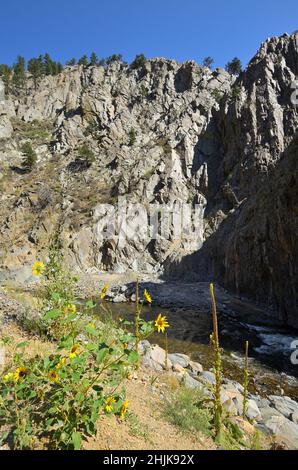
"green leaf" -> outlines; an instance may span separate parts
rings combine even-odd
[[[66,320],[67,321],[69,322],[75,320],[77,318],[77,314],[76,313],[72,313],[72,314],[67,315]]]
[[[86,308],[88,309],[92,309],[96,307],[96,304],[91,300],[89,301],[87,301],[86,304]]]
[[[98,336],[99,334],[99,332],[91,325],[87,325],[85,328],[86,332],[87,332],[92,335],[94,336]]]
[[[2,445],[6,440],[10,432],[11,431],[6,431],[8,432],[5,432],[1,435],[0,440],[0,445]]]
[[[104,359],[108,353],[109,352],[109,348],[102,348],[97,354],[96,358],[96,362],[98,363],[102,363]]]
[[[71,375],[72,380],[74,383],[78,383],[79,382],[81,377],[80,375],[81,374],[77,372],[73,372]]]
[[[57,317],[61,316],[61,311],[56,309],[52,310],[51,310],[45,313],[43,317],[45,320],[59,318]]]
[[[84,394],[80,392],[78,392],[75,397],[75,402],[79,403],[79,402],[83,401],[84,397],[85,399],[85,394]]]
[[[33,398],[37,396],[37,393],[33,390],[32,389],[28,397],[29,399]]]
[[[137,352],[133,350],[130,350],[128,353],[127,361],[130,363],[134,363],[138,361],[139,360],[139,356]]]
[[[81,439],[81,434],[78,432],[73,432],[72,435],[72,442],[74,446],[74,450],[80,450],[81,446],[82,438]]]
[[[67,349],[71,348],[71,347],[73,344],[73,340],[71,336],[67,337],[64,337],[61,341],[59,348],[60,349],[66,348]]]

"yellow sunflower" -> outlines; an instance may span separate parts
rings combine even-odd
[[[170,326],[167,320],[166,316],[162,316],[160,313],[155,321],[155,326],[157,329],[159,334],[159,332],[165,333],[164,332],[166,327],[167,328]]]
[[[56,364],[55,368],[58,370],[62,368],[66,361],[66,358],[64,357],[62,357],[60,361]]]
[[[101,300],[103,300],[105,298],[107,291],[109,288],[109,284],[105,284],[101,291],[100,296]]]
[[[107,412],[111,412],[113,410],[113,406],[116,402],[115,398],[111,396],[107,398],[105,406],[105,411]]]
[[[64,313],[68,315],[69,314],[75,314],[76,312],[76,305],[74,304],[68,304],[64,309]]]
[[[79,353],[79,346],[80,345],[76,344],[74,345],[73,345],[69,352],[69,357],[71,358],[75,358]]]
[[[57,382],[59,378],[59,377],[56,371],[54,370],[50,370],[48,375],[50,382]]]
[[[125,400],[122,405],[120,409],[120,418],[122,419],[124,418],[127,411],[128,405],[129,404],[128,400]]]
[[[38,261],[36,261],[33,266],[32,268],[32,272],[34,276],[40,276],[43,272],[45,268],[44,264],[42,262]]]
[[[20,381],[20,380],[25,378],[28,374],[28,370],[22,367],[18,367],[15,371],[14,374],[15,383],[16,382]]]
[[[143,294],[144,298],[148,303],[152,303],[152,299],[148,291],[145,289]]]

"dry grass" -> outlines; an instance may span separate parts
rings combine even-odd
[[[28,346],[22,350],[22,355],[23,353],[26,360],[36,356],[37,355],[43,357],[54,351],[55,347],[51,342],[45,341],[41,339],[37,336],[33,334],[29,334],[23,330],[16,324],[14,322],[10,322],[1,329],[0,335],[0,339],[1,343],[5,345],[5,358],[4,369],[9,362],[10,362],[15,351],[15,348],[18,343],[24,342],[28,342]]]
[[[129,411],[127,419],[123,422],[119,421],[115,416],[109,417],[103,416],[98,424],[98,436],[88,441],[84,447],[85,449],[100,450],[174,450],[208,450],[217,449],[212,440],[203,436],[193,436],[188,433],[183,433],[176,427],[168,423],[162,415],[163,405],[163,401],[161,397],[161,393],[166,394],[170,387],[175,389],[179,386],[176,379],[166,374],[158,374],[152,387],[147,371],[139,369],[136,378],[126,382],[127,397],[129,401]]]

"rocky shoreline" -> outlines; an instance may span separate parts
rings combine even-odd
[[[265,398],[255,394],[248,393],[247,419],[254,423],[255,427],[260,430],[266,435],[273,436],[275,442],[280,448],[298,449],[298,403],[289,397],[278,395],[270,395]],[[167,373],[173,374],[179,382],[192,389],[200,389],[208,396],[215,379],[212,370],[207,370],[198,362],[192,361],[189,355],[178,353],[168,354],[168,364]],[[224,378],[221,397],[223,406],[230,415],[237,417],[242,416],[243,386],[236,381]],[[21,322],[22,318],[29,313],[22,303],[10,298],[0,287],[0,306],[1,328],[5,330],[7,324],[11,321]],[[165,372],[165,350],[159,346],[151,344],[147,340],[140,342],[140,350],[143,366],[155,372]],[[30,316],[35,316],[34,309],[30,309]],[[112,288],[112,298],[115,292]]]
[[[248,393],[247,409],[246,418],[255,425],[254,426],[265,434],[274,438],[274,442],[279,448],[290,449],[298,449],[298,403],[287,396],[270,395],[265,398]],[[214,373],[210,370],[204,370],[200,363],[192,361],[188,355],[178,353],[168,354],[167,371],[173,374],[181,384],[183,384],[188,388],[201,390],[205,394],[210,396],[211,392],[211,387],[215,382],[215,378]],[[238,382],[224,378],[222,386],[221,399],[224,409],[231,415],[237,417],[242,417],[243,395],[243,386]],[[166,370],[166,353],[164,349],[157,345],[152,345],[149,341],[145,340],[140,343],[140,350],[142,357],[142,365],[152,370],[160,372]]]

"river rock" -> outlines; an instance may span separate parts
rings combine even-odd
[[[235,415],[237,414],[237,409],[233,400],[230,396],[228,396],[230,395],[223,390],[221,392],[221,402],[226,411],[228,411],[230,414]]]
[[[151,358],[150,354],[146,353],[143,357],[142,363],[144,366],[156,371],[162,371],[164,368],[164,366],[155,361]]]
[[[260,422],[264,422],[264,423],[272,417],[275,416],[280,417],[284,416],[281,413],[274,408],[267,405],[266,406],[260,407],[260,411],[262,418]]]
[[[164,349],[157,345],[153,345],[148,353],[150,355],[150,359],[159,366],[163,369],[165,369],[165,364],[166,354]],[[168,368],[171,368],[172,366],[172,362],[168,356]]]
[[[112,297],[111,301],[115,303],[122,303],[127,301],[126,296],[122,293],[116,293],[118,294],[114,294],[116,295]]]
[[[268,397],[273,407],[277,410],[284,416],[287,418],[291,418],[292,414],[296,412],[297,414],[298,410],[298,403],[293,400],[289,397],[285,396],[277,396],[271,395]]]
[[[298,449],[298,425],[294,423],[285,417],[283,416],[272,416],[265,422],[265,426],[268,431],[276,437],[286,443],[289,449]]]
[[[229,398],[232,402],[235,408],[235,414],[241,416],[242,416],[243,412],[243,397],[241,393],[235,390],[225,390],[225,395],[229,397]]]
[[[298,425],[298,413],[296,410],[294,413],[293,412],[290,418],[291,420],[292,421],[296,424]]]
[[[185,385],[185,387],[193,389],[200,390],[205,394],[209,393],[208,392],[205,388],[202,383],[192,377],[186,372],[183,373],[178,375],[177,376],[178,380]]]
[[[191,371],[195,376],[203,372],[203,367],[200,363],[196,362],[190,361],[188,366]]]
[[[244,390],[243,386],[239,383],[237,381],[225,378],[223,380],[223,384],[226,385],[226,389],[231,390],[231,391],[235,390],[241,393],[243,393]]]
[[[247,401],[247,405],[246,416],[249,420],[253,420],[260,421],[262,418],[260,411],[257,404],[254,400],[250,399],[248,400]]]
[[[139,347],[139,353],[141,354],[145,354],[149,349],[150,351],[151,346],[150,342],[147,340],[142,340],[141,342],[140,340]]]
[[[216,381],[215,378],[215,374],[213,372],[209,371],[203,371],[200,375],[199,377],[200,381],[207,383],[211,385],[214,385]]]
[[[184,368],[185,368],[189,365],[190,361],[190,359],[187,355],[179,353],[173,353],[168,355],[169,360],[173,363],[175,363],[179,364]]]
[[[249,436],[253,436],[255,432],[255,426],[254,426],[246,420],[239,416],[232,416],[234,417],[230,417],[230,420],[236,424],[243,432],[244,434]]]
[[[178,363],[173,363],[172,366],[172,368],[174,372],[183,373],[185,372],[185,368],[183,367]]]
[[[270,401],[266,398],[262,397],[254,396],[254,398],[253,398],[256,402],[261,411],[263,408],[270,407]]]

